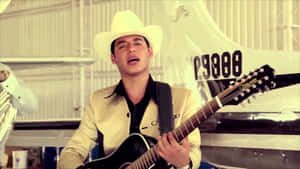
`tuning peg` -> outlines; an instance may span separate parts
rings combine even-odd
[[[248,88],[244,90],[246,93],[250,93],[252,91]]]
[[[252,87],[254,89],[257,87],[256,84],[253,84]]]
[[[263,82],[262,80],[258,80],[257,83],[261,85]]]
[[[238,97],[234,97],[234,100],[237,101],[240,99]]]
[[[258,74],[258,72],[254,72],[253,75],[253,76],[257,76]]]
[[[264,80],[269,80],[269,76],[264,76]]]
[[[273,81],[269,82],[271,83],[271,88],[275,88],[276,87],[276,83]]]
[[[264,72],[264,70],[265,69],[261,68],[260,67],[259,72]]]
[[[246,96],[245,95],[245,93],[243,92],[239,95],[242,97]]]
[[[235,84],[235,80],[234,82],[233,80],[229,82],[229,85],[232,86]]]
[[[242,79],[248,79],[249,76],[252,77],[249,75],[244,75]]]

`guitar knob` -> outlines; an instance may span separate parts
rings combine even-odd
[[[238,97],[234,97],[234,100],[237,101],[240,99]]]
[[[256,84],[253,84],[252,87],[254,89],[257,87]]]

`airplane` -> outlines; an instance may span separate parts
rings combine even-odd
[[[224,168],[299,168],[300,138],[300,129],[299,125],[300,119],[300,106],[299,102],[300,90],[300,52],[280,51],[262,50],[252,49],[242,46],[230,39],[220,30],[211,16],[204,1],[189,1],[179,0],[175,2],[177,3],[166,1],[160,6],[156,4],[155,9],[161,11],[158,15],[163,15],[168,17],[160,17],[154,12],[154,18],[160,18],[155,21],[160,24],[166,33],[166,38],[161,55],[168,60],[165,70],[169,83],[187,87],[199,93],[200,105],[207,101],[228,87],[231,82],[247,74],[257,68],[265,64],[269,64],[275,71],[275,80],[276,86],[272,89],[264,93],[257,96],[255,100],[251,99],[242,104],[229,106],[226,106],[217,112],[213,117],[209,119],[200,127],[202,142],[201,148],[203,153],[204,160],[215,167]]]

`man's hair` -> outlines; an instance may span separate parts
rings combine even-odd
[[[114,54],[114,50],[115,42],[117,40],[114,40],[111,44],[111,53]],[[146,43],[148,48],[150,47],[150,44],[148,40],[146,40],[148,39],[143,36],[144,39]]]

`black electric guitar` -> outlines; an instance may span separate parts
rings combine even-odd
[[[273,82],[274,76],[274,71],[269,65],[265,65],[255,71],[237,81],[215,97],[205,105],[196,113],[172,132],[177,141],[179,142],[200,125],[200,123],[212,115],[219,109],[226,105],[239,104],[239,103],[253,94],[265,91],[275,87],[275,83]],[[98,169],[148,169],[171,168],[159,156],[157,151],[156,140],[153,138],[139,134],[131,134],[120,146],[116,151],[105,157],[90,162],[85,164],[85,168]]]

